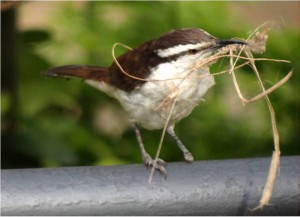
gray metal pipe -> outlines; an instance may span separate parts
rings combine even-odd
[[[299,156],[293,157],[282,157],[280,171],[276,181],[270,205],[261,210],[252,211],[248,209],[257,206],[265,183],[271,158],[260,158],[236,160],[208,161],[200,161],[192,163],[169,163],[167,166],[168,176],[166,180],[160,173],[155,173],[152,183],[148,184],[149,171],[141,165],[104,166],[39,169],[24,169],[2,170],[2,199],[1,206],[3,215],[299,215]]]

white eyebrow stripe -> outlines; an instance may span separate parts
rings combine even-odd
[[[166,49],[159,49],[156,51],[159,56],[162,57],[167,57],[175,55],[188,50],[193,49],[200,49],[201,47],[205,47],[212,44],[210,43],[212,42],[204,42],[195,44],[177,45]]]

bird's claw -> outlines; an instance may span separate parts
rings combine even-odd
[[[191,153],[190,152],[186,152],[185,151],[184,156],[185,161],[189,163],[194,161],[194,159]]]
[[[167,172],[164,166],[166,165],[166,162],[163,160],[159,158],[156,161],[151,158],[149,154],[145,154],[143,157],[144,164],[148,167],[154,167],[154,169],[159,171],[161,173],[166,177],[167,177]]]

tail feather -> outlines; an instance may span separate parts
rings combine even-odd
[[[68,66],[63,66],[51,68],[49,70],[42,72],[42,76],[43,75],[47,77],[64,77],[68,78],[77,77],[89,80],[103,81],[107,83],[110,83],[109,75],[109,71],[108,68],[94,66],[82,65],[66,65]]]

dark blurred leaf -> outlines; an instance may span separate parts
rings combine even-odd
[[[44,42],[50,39],[50,35],[47,31],[37,30],[28,30],[21,33],[20,36],[23,40],[25,44],[40,43]]]

